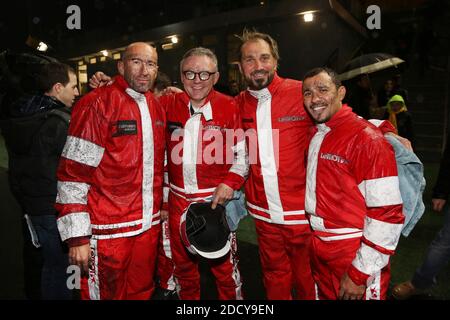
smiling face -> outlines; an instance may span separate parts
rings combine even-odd
[[[217,71],[217,67],[211,58],[205,55],[193,55],[184,59],[181,66],[181,79],[185,90],[189,97],[194,107],[202,107],[208,95],[219,78],[219,74]],[[205,71],[210,73],[209,79],[201,81],[199,73]],[[190,71],[196,73],[193,80],[186,79],[185,72]]]
[[[303,89],[304,105],[306,110],[317,123],[324,123],[330,120],[334,114],[336,114],[342,106],[342,101],[345,96],[345,87],[341,86],[338,89],[329,75],[325,72],[320,72],[319,74],[305,79],[303,83]]]
[[[272,81],[277,68],[277,61],[273,55],[267,42],[261,39],[256,39],[245,43],[241,48],[241,54],[240,69],[250,89],[255,90],[259,90],[268,86]]]
[[[122,61],[119,61],[118,66],[119,73],[124,77],[130,87],[137,92],[144,93],[151,89],[156,78],[158,68],[157,63],[157,58],[158,60],[156,49],[145,43],[134,43],[127,48]]]

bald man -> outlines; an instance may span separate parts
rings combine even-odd
[[[69,244],[69,262],[81,269],[81,299],[150,299],[154,289],[153,277],[160,229],[160,211],[163,181],[165,114],[149,89],[153,86],[158,70],[156,49],[145,43],[134,43],[128,46],[118,66],[119,73],[112,85],[99,88],[84,96],[74,107],[67,140],[62,155],[58,171],[58,193],[55,205],[59,213],[58,226],[61,238]]]

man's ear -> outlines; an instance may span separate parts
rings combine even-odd
[[[63,90],[64,86],[60,83],[58,82],[54,84],[51,91],[52,92],[56,95],[60,93]]]
[[[340,86],[338,89],[338,96],[340,101],[342,102],[345,97],[346,93],[346,88],[344,86]]]
[[[242,69],[241,64],[242,63],[238,62],[238,65],[240,73],[243,74],[243,70]]]
[[[119,60],[117,64],[117,68],[118,70],[120,75],[123,76],[124,76],[124,63],[121,59],[120,62]]]
[[[217,83],[220,77],[220,73],[218,72],[217,71],[214,75],[214,85]]]

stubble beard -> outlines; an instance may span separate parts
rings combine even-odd
[[[148,79],[150,80],[145,84],[138,83],[138,81],[133,79],[131,76],[126,76],[125,79],[129,85],[133,90],[138,92],[140,93],[144,93],[149,92],[152,87],[153,82],[152,79]]]
[[[258,79],[254,80],[250,78],[248,78],[246,79],[249,87],[251,90],[260,90],[265,88],[268,87],[273,80],[274,76],[274,73],[268,73],[268,75],[266,79]]]

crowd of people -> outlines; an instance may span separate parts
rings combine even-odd
[[[187,249],[181,230],[187,209],[194,203],[209,202],[212,209],[227,205],[238,191],[244,188],[247,212],[254,218],[266,297],[273,300],[312,299],[386,299],[390,276],[390,258],[394,253],[403,227],[404,217],[395,154],[385,136],[393,136],[411,150],[412,137],[400,128],[408,121],[405,97],[398,93],[386,96],[386,121],[368,121],[370,112],[358,115],[353,110],[363,110],[364,94],[345,105],[346,90],[332,69],[316,68],[307,72],[302,81],[284,78],[277,73],[280,56],[276,41],[268,34],[244,30],[239,49],[239,66],[248,88],[232,98],[213,89],[220,77],[217,58],[210,49],[199,47],[188,50],[180,60],[180,74],[183,90],[172,87],[164,74],[158,71],[158,54],[155,48],[139,41],[128,46],[117,66],[118,75],[113,77],[97,72],[89,81],[94,90],[81,98],[72,109],[70,119],[60,114],[72,106],[78,93],[74,71],[60,62],[47,63],[39,80],[46,83],[37,94],[16,104],[0,123],[9,154],[9,179],[11,189],[25,215],[24,234],[35,247],[41,247],[44,252],[40,296],[26,294],[28,298],[72,299],[66,283],[68,265],[78,266],[81,271],[81,299],[151,299],[158,285],[163,292],[162,297],[195,300],[200,299],[199,256]],[[219,300],[245,299],[238,263],[236,232],[230,232],[228,250],[219,257],[207,259],[215,279]],[[24,251],[30,269],[39,265],[30,249]],[[449,188],[441,188],[440,200],[435,209],[442,210]],[[415,280],[401,287],[422,288],[422,284]],[[448,176],[448,162],[440,168]]]

